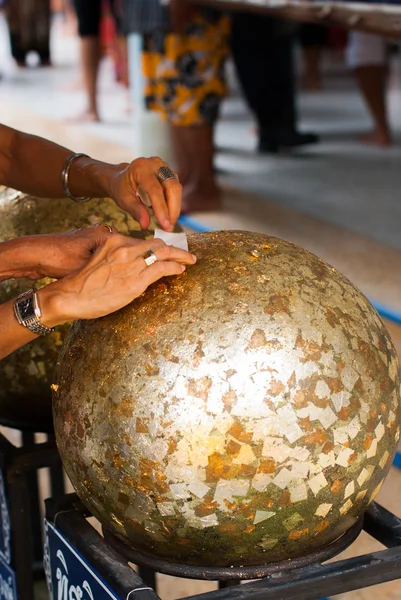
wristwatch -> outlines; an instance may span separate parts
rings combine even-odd
[[[37,290],[34,288],[18,296],[14,303],[14,312],[18,321],[22,326],[26,327],[35,334],[39,336],[44,336],[54,331],[54,328],[47,327],[41,324],[40,320],[41,316],[41,312],[38,301]]]

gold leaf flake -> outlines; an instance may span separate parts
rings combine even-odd
[[[344,492],[344,500],[348,498],[350,496],[355,492],[355,486],[354,481],[352,481],[347,484],[347,485]]]
[[[315,515],[323,518],[327,516],[327,515],[330,511],[333,505],[333,504],[326,503],[322,503],[317,509],[315,513]]]
[[[284,521],[283,522],[284,527],[289,531],[293,530],[295,528],[301,523],[302,523],[304,519],[301,515],[297,513],[293,513],[289,518]]]
[[[319,493],[319,491],[325,488],[328,484],[328,483],[323,473],[319,473],[319,474],[309,480],[309,485],[311,489],[315,496]]]
[[[272,517],[277,513],[270,511],[265,511],[257,510],[255,514],[255,517],[253,523],[255,525]]]
[[[342,516],[348,513],[351,508],[352,508],[353,504],[353,502],[349,499],[340,509],[340,513]]]

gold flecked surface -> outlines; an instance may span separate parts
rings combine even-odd
[[[65,334],[69,327],[65,325],[46,337],[39,338],[2,361],[0,372],[0,423],[32,428],[38,431],[48,431],[52,429],[51,399],[50,386],[58,353]],[[66,199],[52,200],[35,198],[0,186],[0,241],[27,235],[57,233],[101,223],[115,225],[121,233],[144,236],[137,222],[108,199],[100,199],[81,204]],[[15,297],[34,286],[40,288],[51,280],[43,280],[36,283],[26,279],[0,281],[0,304]],[[149,231],[146,235],[151,238],[154,233]]]
[[[215,232],[189,236],[190,250],[198,254],[198,262],[181,276],[159,281],[130,306],[104,319],[75,323],[60,354],[54,385],[54,417],[57,440],[67,473],[81,498],[105,526],[136,548],[172,560],[199,565],[254,565],[303,555],[336,539],[358,519],[378,492],[391,463],[400,434],[400,390],[399,367],[394,347],[377,313],[362,294],[336,270],[305,250],[276,238],[245,232]]]

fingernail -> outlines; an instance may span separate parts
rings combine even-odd
[[[182,272],[185,271],[186,267],[183,265],[181,265],[181,270]]]
[[[192,254],[191,253],[192,258],[194,261],[195,263],[197,259],[196,255]]]
[[[170,230],[172,229],[172,225],[170,221],[170,220],[167,219],[163,221],[163,226],[167,231],[167,229]]]

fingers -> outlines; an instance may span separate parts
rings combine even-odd
[[[156,240],[140,242],[126,237],[118,233],[111,234],[106,231],[108,238],[96,251],[91,259],[80,269],[63,279],[65,304],[61,308],[64,320],[73,320],[77,318],[97,318],[113,312],[125,306],[145,291],[150,284],[163,277],[182,274],[185,270],[185,265],[196,263],[196,257],[182,249],[167,245],[161,240]],[[151,249],[155,253],[157,260],[152,265],[148,266],[145,261],[146,252]]]
[[[140,201],[135,203],[134,207],[130,208],[129,212],[140,225],[141,229],[148,229],[150,224],[150,216],[148,211],[144,204]]]
[[[159,261],[148,267],[140,274],[141,280],[141,284],[143,288],[143,291],[150,285],[163,277],[177,275],[182,274],[185,270],[185,266],[177,262],[173,261]]]
[[[145,255],[150,250],[154,252],[158,261],[163,262],[167,261],[190,265],[196,263],[196,256],[182,249],[167,245],[161,240],[157,239],[146,241],[140,241],[128,238],[120,234],[109,237],[103,247],[104,253],[116,253],[117,262],[130,262],[139,259],[143,262],[142,269],[149,268],[145,261]]]
[[[157,178],[156,172],[149,177],[149,182],[146,188],[155,216],[161,227],[167,231],[172,231],[174,227],[170,219],[165,195],[163,187]]]
[[[155,254],[158,261],[173,261],[184,264],[194,264],[196,261],[196,256],[184,250],[171,245],[167,245],[161,240],[156,239],[145,243],[148,247],[144,252],[141,248],[143,257],[149,249]]]
[[[167,230],[172,230],[173,226],[170,220],[165,196],[163,187],[157,177],[158,170],[164,165],[163,161],[158,158],[152,158],[148,159],[140,159],[134,162],[136,173],[136,181],[139,186],[139,190],[144,192],[148,196],[156,218],[162,227]],[[146,204],[146,198],[141,198],[142,202]]]
[[[158,173],[161,167],[168,165],[159,158],[155,157],[148,159],[138,159],[130,165],[132,176],[138,189],[146,193],[149,199],[156,218],[162,227],[168,231],[172,231],[180,213],[182,200],[182,187],[178,180],[172,179],[161,183],[158,178]],[[142,198],[141,218],[145,217],[143,211],[148,214],[143,204],[147,204],[146,198]],[[141,219],[140,223],[142,227]]]
[[[89,235],[91,242],[91,246],[89,250],[92,255],[95,252],[97,248],[103,244],[112,236],[118,233],[118,230],[113,226],[101,224],[98,224],[81,230],[78,233]]]
[[[172,179],[163,183],[164,193],[167,201],[167,205],[168,209],[169,219],[172,224],[175,224],[178,219],[180,215],[182,202],[182,186],[178,180]]]

